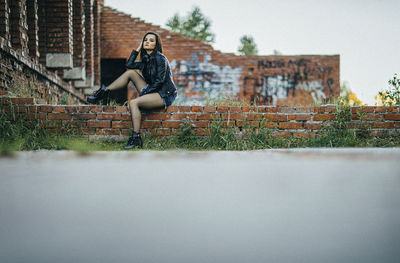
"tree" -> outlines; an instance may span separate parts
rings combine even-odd
[[[210,30],[211,25],[211,21],[204,16],[201,11],[199,7],[194,7],[192,11],[184,18],[183,18],[176,14],[171,18],[167,21],[166,25],[172,32],[176,33],[180,33],[188,38],[199,39],[208,43],[213,43],[215,36]]]
[[[242,55],[257,55],[258,52],[257,47],[254,40],[252,36],[248,35],[245,35],[241,37],[240,41],[240,45],[238,49],[238,52]]]

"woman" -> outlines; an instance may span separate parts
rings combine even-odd
[[[134,147],[142,147],[142,141],[140,133],[141,117],[141,113],[138,107],[149,109],[165,106],[165,108],[173,103],[177,95],[177,90],[172,78],[172,74],[168,60],[162,53],[162,45],[161,40],[157,33],[151,32],[147,32],[144,36],[137,50],[133,50],[126,64],[127,70],[117,79],[107,87],[103,86],[87,99],[89,103],[97,103],[98,101],[108,97],[110,91],[126,87],[131,80],[141,96],[132,100],[129,103],[133,124],[133,133],[124,149],[130,149]]]

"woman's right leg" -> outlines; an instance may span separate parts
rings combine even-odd
[[[145,81],[139,72],[140,71],[134,70],[128,69],[128,70],[124,72],[124,73],[108,86],[106,88],[110,90],[115,90],[126,87],[130,80],[134,83],[134,84],[139,93],[146,86],[146,82]]]

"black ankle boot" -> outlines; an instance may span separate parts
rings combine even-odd
[[[89,96],[87,97],[87,101],[92,104],[96,104],[98,101],[102,100],[103,104],[107,105],[109,102],[109,98],[110,90],[109,90],[103,85],[101,85],[101,86],[98,90],[94,92],[93,96]]]
[[[140,133],[133,132],[131,136],[128,141],[128,144],[123,148],[127,150],[130,149],[131,149],[135,147],[139,147],[142,148],[143,146],[143,144]]]

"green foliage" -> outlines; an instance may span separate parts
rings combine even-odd
[[[213,43],[215,36],[210,30],[211,25],[211,21],[204,16],[201,11],[199,7],[194,7],[192,11],[185,17],[183,18],[176,14],[171,18],[167,20],[166,26],[174,33],[179,33],[189,38],[200,39],[208,43]]]
[[[388,83],[391,86],[387,90],[379,92],[379,95],[381,99],[383,105],[386,106],[400,105],[400,78],[395,73],[393,79],[389,80]]]
[[[242,55],[257,55],[258,52],[256,44],[252,36],[250,35],[245,35],[241,37],[240,41],[240,45],[238,49],[238,52]]]

